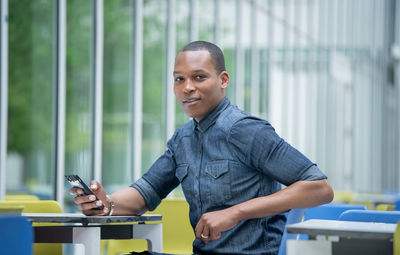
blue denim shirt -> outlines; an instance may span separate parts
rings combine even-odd
[[[252,116],[232,105],[226,97],[213,111],[208,114],[198,123],[193,119],[176,130],[173,136],[168,142],[166,151],[136,183],[130,185],[139,191],[144,198],[150,210],[154,210],[165,197],[176,187],[181,184],[186,199],[190,206],[190,221],[194,230],[202,214],[207,212],[224,209],[257,197],[267,196],[280,190],[281,184],[288,185],[300,180],[318,180],[326,177],[318,167],[276,134],[273,127],[266,121]],[[277,254],[286,219],[283,214],[263,218],[241,221],[233,228],[222,233],[221,238],[206,244],[197,239],[193,243],[193,251],[197,254]]]

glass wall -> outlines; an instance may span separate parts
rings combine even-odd
[[[93,92],[91,84],[91,80],[92,66],[90,62],[91,58],[91,45],[93,25],[91,11],[92,10],[91,1],[85,1],[73,0],[67,2],[67,48],[66,99],[66,125],[65,174],[78,174],[83,180],[88,181],[92,178],[92,161],[91,136],[93,112]],[[66,203],[72,204],[72,198],[67,192],[66,199]]]
[[[354,189],[360,191],[381,191],[387,188],[400,188],[399,159],[400,138],[398,126],[400,122],[398,69],[393,51],[400,12],[394,0],[337,1],[325,0],[247,0],[173,0],[167,1],[143,0],[143,10],[138,13],[143,22],[142,47],[143,61],[135,55],[135,32],[140,28],[135,19],[135,1],[126,0],[104,1],[104,58],[94,60],[94,49],[101,44],[95,37],[95,22],[94,1],[68,0],[66,6],[67,20],[66,41],[66,114],[65,173],[78,173],[86,182],[94,177],[94,145],[95,95],[94,77],[97,60],[103,63],[102,136],[102,180],[108,192],[127,186],[139,175],[143,174],[166,148],[167,132],[171,118],[174,127],[179,127],[189,119],[178,105],[172,110],[166,84],[173,79],[167,68],[169,50],[176,52],[193,38],[217,42],[225,52],[227,70],[232,80],[227,93],[231,101],[245,110],[270,121],[280,135],[313,160],[326,172],[335,189]],[[56,22],[57,14],[54,0],[9,0],[8,54],[8,74],[7,193],[26,192],[53,199],[56,188],[55,175],[60,170],[55,163],[56,119],[57,71]],[[133,109],[135,92],[134,77],[138,70],[143,74],[142,117],[138,116]],[[133,144],[136,120],[142,124],[141,148],[135,148]],[[140,149],[141,169],[134,169],[134,149]],[[64,183],[67,204],[72,206],[72,199],[67,195],[68,185]],[[176,32],[168,35],[168,21]],[[173,7],[173,11],[168,13],[168,6]],[[167,44],[171,36],[173,44]]]
[[[6,181],[8,193],[32,193],[47,199],[53,198],[54,188],[54,170],[53,166],[54,152],[53,134],[54,130],[54,88],[53,84],[54,76],[54,1],[50,0],[30,1],[9,1],[9,64],[8,127],[7,166]]]
[[[103,173],[102,178],[105,188],[109,192],[128,185],[133,178],[132,163],[131,157],[132,153],[131,148],[131,143],[132,115],[131,110],[132,98],[131,94],[132,74],[132,51],[133,29],[133,5],[132,1],[126,0],[119,0],[117,1],[104,1],[104,88],[103,92],[104,96],[103,105]]]
[[[143,32],[143,129],[142,152],[142,174],[146,171],[157,158],[157,157],[163,153],[166,148],[165,140],[169,138],[165,137],[166,120],[165,122],[165,91],[164,84],[166,56],[166,21],[167,1],[149,0],[144,1],[143,19],[144,23]]]

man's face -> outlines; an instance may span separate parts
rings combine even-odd
[[[217,75],[212,59],[208,51],[204,50],[199,51],[188,51],[180,52],[176,58],[174,69],[174,91],[178,102],[187,115],[194,118],[198,122],[208,113],[214,109],[221,101],[225,96],[225,90],[229,83],[229,76],[225,71]]]

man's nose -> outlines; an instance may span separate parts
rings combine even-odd
[[[195,90],[195,86],[193,85],[192,81],[188,80],[187,81],[184,87],[184,92],[186,93],[190,93],[194,91]]]

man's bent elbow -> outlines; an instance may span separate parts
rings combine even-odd
[[[322,204],[331,203],[334,197],[334,193],[332,188],[328,181],[325,178],[321,183],[320,191],[321,199]]]

